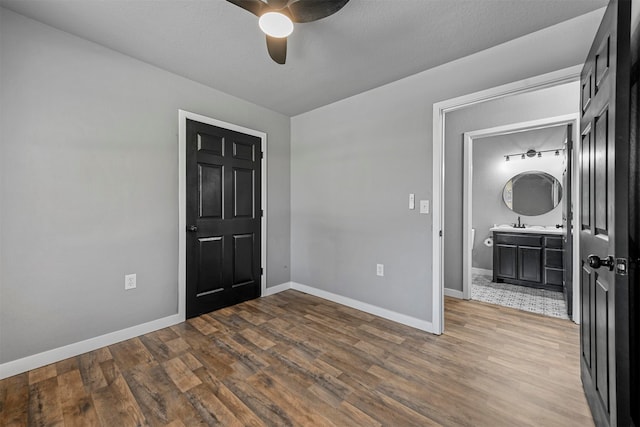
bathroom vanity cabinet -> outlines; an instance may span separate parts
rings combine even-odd
[[[557,291],[562,291],[563,275],[563,236],[556,233],[550,234],[541,232],[533,233],[527,230],[527,232],[501,231],[493,231],[494,244],[493,249],[493,281],[547,289]]]

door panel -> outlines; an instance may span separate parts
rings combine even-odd
[[[199,178],[199,218],[222,218],[222,167],[216,165],[198,164]]]
[[[186,145],[187,173],[187,317],[192,317],[259,296],[261,272],[261,227],[261,204],[260,183],[261,171],[260,138],[193,121],[187,119]]]
[[[234,202],[234,217],[238,218],[242,217],[247,218],[253,218],[255,211],[253,203],[254,203],[254,182],[255,182],[253,169],[246,169],[234,168],[233,173],[234,190],[233,194]]]
[[[255,159],[255,146],[252,144],[247,144],[237,141],[233,141],[233,157],[236,159],[252,161],[252,163]]]
[[[586,368],[591,375],[592,364],[591,339],[591,333],[593,329],[592,324],[592,316],[593,312],[592,307],[592,300],[591,271],[583,265],[581,272],[581,339],[582,359]]]
[[[602,43],[602,44],[596,55],[595,59],[596,69],[596,94],[599,89],[609,68],[610,59],[609,50],[610,37],[607,36]]]
[[[254,234],[246,234],[242,235],[234,235],[234,252],[233,256],[234,268],[234,275],[233,286],[240,286],[253,283],[255,279],[253,275],[254,271],[253,266],[254,262],[253,257],[255,243]]]
[[[223,145],[224,137],[217,135],[211,135],[204,133],[197,133],[197,150],[200,152],[204,152],[218,156],[223,156]]]
[[[591,131],[589,127],[582,136],[581,153],[581,169],[580,173],[581,177],[581,230],[590,231],[591,229],[591,212],[590,208],[591,196],[590,198],[591,182]]]
[[[582,319],[581,332],[581,376],[586,396],[597,426],[630,426],[629,347],[629,286],[627,269],[619,268],[619,261],[629,258],[629,96],[630,90],[629,81],[630,65],[629,58],[630,0],[612,0],[608,6],[581,73],[583,110],[581,120],[581,205],[583,209],[579,239],[582,273],[580,278]],[[593,94],[587,89],[593,71]]]
[[[593,170],[595,187],[593,190],[593,199],[597,201],[594,206],[595,233],[606,236],[608,232],[607,212],[608,206],[608,164],[607,160],[609,144],[608,143],[608,110],[605,110],[601,115],[595,118],[594,125],[594,155]]]
[[[596,362],[595,366],[596,370],[595,375],[596,380],[595,384],[603,406],[607,412],[609,411],[610,385],[609,381],[610,355],[608,350],[609,338],[609,294],[607,284],[600,280],[599,276],[595,273],[595,311],[596,315],[595,324],[595,330]]]
[[[588,107],[591,101],[592,93],[592,72],[587,73],[585,78],[582,79],[581,83],[582,91],[581,95],[582,103],[581,101],[583,113]]]
[[[197,291],[196,296],[202,296],[217,291],[223,290],[223,277],[222,270],[224,257],[223,256],[223,236],[198,239],[199,249],[198,275],[197,286]]]

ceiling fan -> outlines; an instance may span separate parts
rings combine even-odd
[[[331,15],[340,10],[349,0],[226,0],[248,11],[259,17],[259,26],[266,35],[267,48],[270,56],[277,63],[284,64],[286,60],[287,46],[287,38],[293,31],[294,27],[293,23],[305,23],[315,21]]]

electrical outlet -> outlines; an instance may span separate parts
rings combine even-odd
[[[384,265],[382,264],[377,264],[376,271],[376,275],[379,276],[384,276]]]
[[[136,274],[127,274],[129,275],[125,275],[125,290],[130,290],[136,288]]]

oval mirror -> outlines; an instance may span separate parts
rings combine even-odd
[[[508,208],[517,213],[522,215],[533,216],[541,215],[549,212],[559,204],[562,197],[562,185],[557,179],[548,173],[537,171],[528,171],[519,174],[511,178],[504,187],[503,192],[503,199]]]

